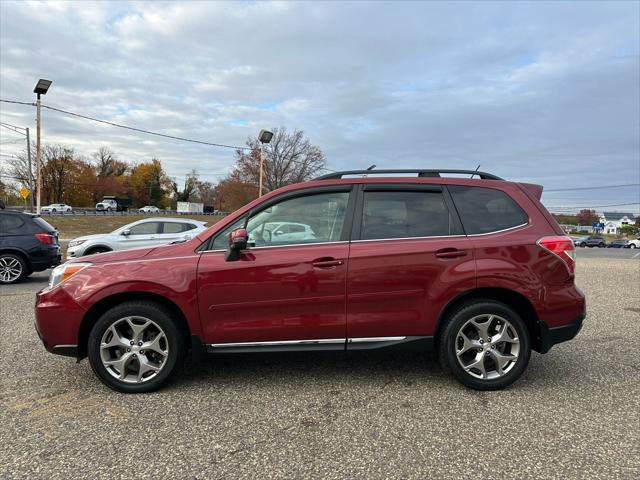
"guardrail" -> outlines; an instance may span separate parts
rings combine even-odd
[[[70,212],[41,212],[41,216],[57,217],[66,216],[142,216],[156,216],[160,217],[173,216],[196,215],[207,216],[224,216],[228,214],[227,212],[212,212],[208,213],[196,212],[186,212],[168,211],[164,210],[159,212],[141,212],[137,210],[119,211],[97,211],[93,209],[75,209]]]

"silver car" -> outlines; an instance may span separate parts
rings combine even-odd
[[[121,227],[110,233],[82,236],[74,239],[69,242],[67,253],[67,258],[72,258],[117,250],[122,250],[143,247],[151,247],[175,242],[188,240],[206,230],[206,222],[189,219],[169,218],[156,219],[150,218],[137,221]]]

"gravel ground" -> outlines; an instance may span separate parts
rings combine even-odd
[[[297,477],[332,478],[634,478],[640,478],[640,399],[638,340],[640,333],[640,260],[581,258],[578,265],[578,283],[589,299],[586,325],[574,341],[556,346],[546,355],[534,354],[523,378],[507,391],[477,392],[462,388],[425,355],[381,353],[245,356],[220,358],[188,369],[180,379],[161,392],[147,395],[122,395],[103,387],[93,375],[87,363],[45,353],[33,328],[34,292],[44,285],[46,274],[37,274],[21,285],[0,287],[0,478],[215,478]]]

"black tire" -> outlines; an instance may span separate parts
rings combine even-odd
[[[143,393],[158,390],[169,382],[183,365],[187,349],[186,344],[186,336],[172,319],[172,314],[162,306],[153,302],[145,301],[129,301],[114,307],[101,316],[92,329],[88,339],[87,350],[89,362],[94,372],[103,383],[114,390],[125,393]],[[168,354],[160,371],[152,378],[141,383],[128,383],[114,377],[103,364],[100,352],[101,340],[106,330],[119,321],[130,316],[137,316],[149,319],[156,323],[164,332],[168,345]]]
[[[9,253],[0,253],[0,267],[4,271],[0,273],[0,284],[4,285],[17,283],[30,274],[27,264],[23,257],[17,254]],[[11,270],[4,270],[5,266],[7,268],[12,267]],[[13,274],[17,269],[20,273]]]
[[[100,253],[103,253],[111,251],[111,249],[104,247],[96,247],[88,250],[85,254],[86,255],[92,255]]]
[[[636,248],[635,244],[630,244],[629,247],[630,249],[634,249]]]
[[[580,247],[584,248],[585,246],[586,248],[586,243],[582,242],[584,243],[580,243]]]
[[[470,388],[478,390],[497,390],[510,386],[520,377],[525,370],[529,362],[531,351],[531,344],[527,327],[519,315],[507,305],[491,300],[478,299],[468,303],[456,311],[446,319],[446,323],[441,330],[438,340],[438,357],[441,365],[447,370],[461,383]],[[489,314],[498,316],[508,321],[515,330],[520,342],[519,346],[520,350],[517,359],[509,371],[500,377],[492,379],[480,379],[467,372],[460,363],[456,354],[456,344],[458,332],[469,320],[480,315],[489,315]]]
[[[600,248],[604,248],[606,246],[605,243],[601,243],[597,246]]]

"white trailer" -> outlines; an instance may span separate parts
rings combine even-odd
[[[203,203],[183,202],[177,202],[177,213],[203,213],[204,206]]]

